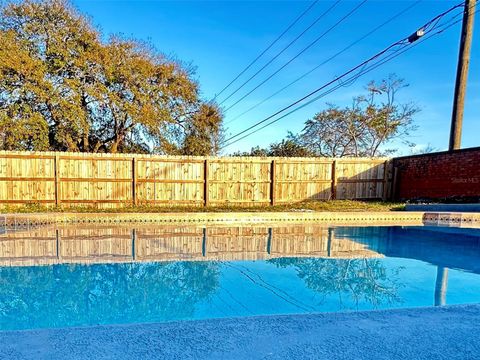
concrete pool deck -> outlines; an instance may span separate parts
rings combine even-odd
[[[166,323],[100,326],[91,327],[0,332],[0,359],[50,359],[79,359],[234,359],[370,359],[374,360],[417,359],[480,359],[480,305],[454,306],[341,313],[332,313],[203,320]]]

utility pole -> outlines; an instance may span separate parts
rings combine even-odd
[[[465,97],[470,57],[473,28],[476,0],[466,0],[464,5],[465,9],[464,10],[462,27],[460,45],[457,70],[453,106],[449,146],[449,151],[455,150],[461,148],[461,137]]]

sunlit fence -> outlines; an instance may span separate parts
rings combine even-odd
[[[383,158],[300,158],[160,156],[137,154],[95,154],[52,152],[4,152],[0,153],[0,204],[40,204],[44,205],[114,207],[133,205],[203,206],[214,205],[270,205],[290,203],[310,199],[387,199],[390,195],[392,169],[390,160]]]

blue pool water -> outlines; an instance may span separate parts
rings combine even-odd
[[[480,302],[480,231],[413,227],[297,227],[279,228],[238,228],[170,230],[161,230],[98,228],[86,233],[63,229],[8,232],[0,236],[0,330],[80,326],[100,324],[137,323],[242,316],[323,312],[427,306]],[[29,261],[41,264],[31,266]]]

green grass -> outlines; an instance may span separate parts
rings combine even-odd
[[[56,212],[78,212],[87,213],[91,212],[114,213],[157,213],[176,212],[180,213],[187,212],[269,212],[306,211],[342,212],[351,211],[399,211],[404,210],[404,204],[387,202],[371,201],[338,200],[322,201],[310,200],[302,202],[272,206],[257,206],[245,207],[230,205],[202,207],[192,206],[151,206],[147,205],[143,206],[126,206],[113,209],[99,209],[91,206],[71,207],[48,207],[37,204],[32,204],[20,206],[6,206],[0,207],[0,213],[33,213]]]

